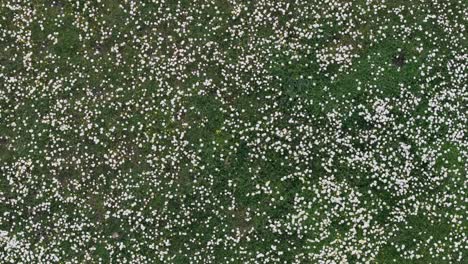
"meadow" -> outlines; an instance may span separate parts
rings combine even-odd
[[[468,263],[467,172],[468,1],[462,0],[77,0],[0,0],[0,263],[309,263],[314,264],[383,263]]]

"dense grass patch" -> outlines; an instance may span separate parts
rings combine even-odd
[[[112,1],[52,1],[0,1],[0,263],[441,263],[463,263],[467,257],[466,172],[467,34],[466,1],[449,0],[391,1],[290,1],[198,0]]]

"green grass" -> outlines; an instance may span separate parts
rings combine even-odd
[[[450,216],[467,216],[464,212],[435,203],[436,195],[457,197],[459,205],[466,165],[465,137],[456,142],[451,135],[464,129],[464,89],[454,89],[451,83],[458,75],[445,66],[458,54],[465,54],[466,35],[456,27],[451,34],[441,25],[425,20],[428,15],[445,15],[449,24],[467,24],[461,12],[466,3],[448,0],[447,9],[440,10],[430,2],[389,1],[380,11],[362,11],[380,6],[377,2],[354,1],[346,10],[354,19],[339,22],[336,17],[318,15],[335,10],[323,3],[277,3],[282,7],[291,4],[288,10],[315,10],[317,16],[282,11],[276,7],[263,9],[263,15],[278,18],[274,27],[291,31],[283,42],[269,21],[257,22],[253,13],[263,6],[252,1],[236,1],[246,7],[234,18],[235,5],[223,0],[202,7],[197,1],[170,1],[160,6],[155,3],[137,4],[137,17],[129,13],[130,3],[103,0],[102,5],[85,8],[61,1],[57,6],[37,0],[30,3],[36,14],[32,23],[26,24],[15,18],[30,6],[14,11],[0,3],[0,151],[0,228],[31,244],[35,255],[44,247],[47,256],[57,250],[60,261],[73,260],[83,263],[113,263],[143,256],[157,263],[229,263],[252,263],[260,251],[266,256],[256,261],[286,263],[318,263],[317,254],[352,237],[358,240],[368,236],[361,225],[352,222],[357,205],[350,202],[357,192],[360,207],[373,217],[372,224],[382,228],[385,238],[371,263],[456,263],[458,255],[467,256],[446,239],[456,234],[466,234],[466,221],[460,226],[450,223]],[[351,45],[353,58],[348,68],[335,61],[322,69],[318,63],[321,50],[336,53],[345,45]],[[317,193],[325,179],[332,181],[347,204],[340,209],[331,201],[333,195]],[[396,177],[405,178],[403,168],[409,159],[412,163],[408,193],[399,194],[391,181]],[[401,210],[412,214],[412,200],[433,206],[398,222],[394,215]],[[382,99],[389,104],[389,121],[372,120],[369,116],[378,115],[376,106]],[[309,217],[301,224],[309,230],[298,235],[290,217],[301,211]],[[430,238],[444,241],[444,252],[436,256],[424,242]],[[422,255],[420,260],[409,259],[395,248],[404,245]],[[8,32],[30,32],[30,42],[22,42]],[[338,249],[352,264],[362,261],[345,249]],[[312,40],[299,37],[301,28],[312,33]],[[238,242],[225,238],[234,234],[237,228],[242,234]],[[32,67],[28,69],[22,60],[30,51]],[[430,105],[434,102],[449,105],[435,111]],[[109,164],[107,157],[116,154],[118,165]],[[402,150],[401,143],[411,146],[409,157]],[[29,159],[33,163],[23,171],[20,166]],[[430,181],[446,172],[450,175],[439,181]],[[422,158],[437,153],[433,163]],[[406,20],[389,11],[399,9]],[[448,90],[458,94],[453,98],[443,94]],[[288,138],[277,134],[284,129],[289,133]],[[203,81],[211,79],[213,86],[205,87]],[[88,25],[88,30],[76,26],[77,22]],[[164,250],[169,252],[165,259],[158,259]],[[352,157],[368,154],[362,161]],[[410,101],[410,96],[421,99],[418,103]],[[380,241],[382,237],[371,237],[372,242]],[[0,244],[0,253],[8,252]],[[415,241],[424,245],[416,249]],[[317,22],[320,28],[309,28]],[[290,147],[278,150],[277,145]],[[101,16],[90,17],[95,12]]]

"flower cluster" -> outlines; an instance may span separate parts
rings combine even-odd
[[[0,2],[0,263],[463,263],[468,257],[466,191],[468,70],[467,2],[462,0],[371,0],[363,1],[341,0],[153,0],[41,1],[9,0]]]

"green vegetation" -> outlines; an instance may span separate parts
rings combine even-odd
[[[467,246],[466,181],[467,143],[466,139],[467,59],[467,2],[462,0],[374,1],[301,1],[189,0],[121,1],[108,0],[86,1],[5,1],[0,1],[0,263],[438,263],[465,263]]]

